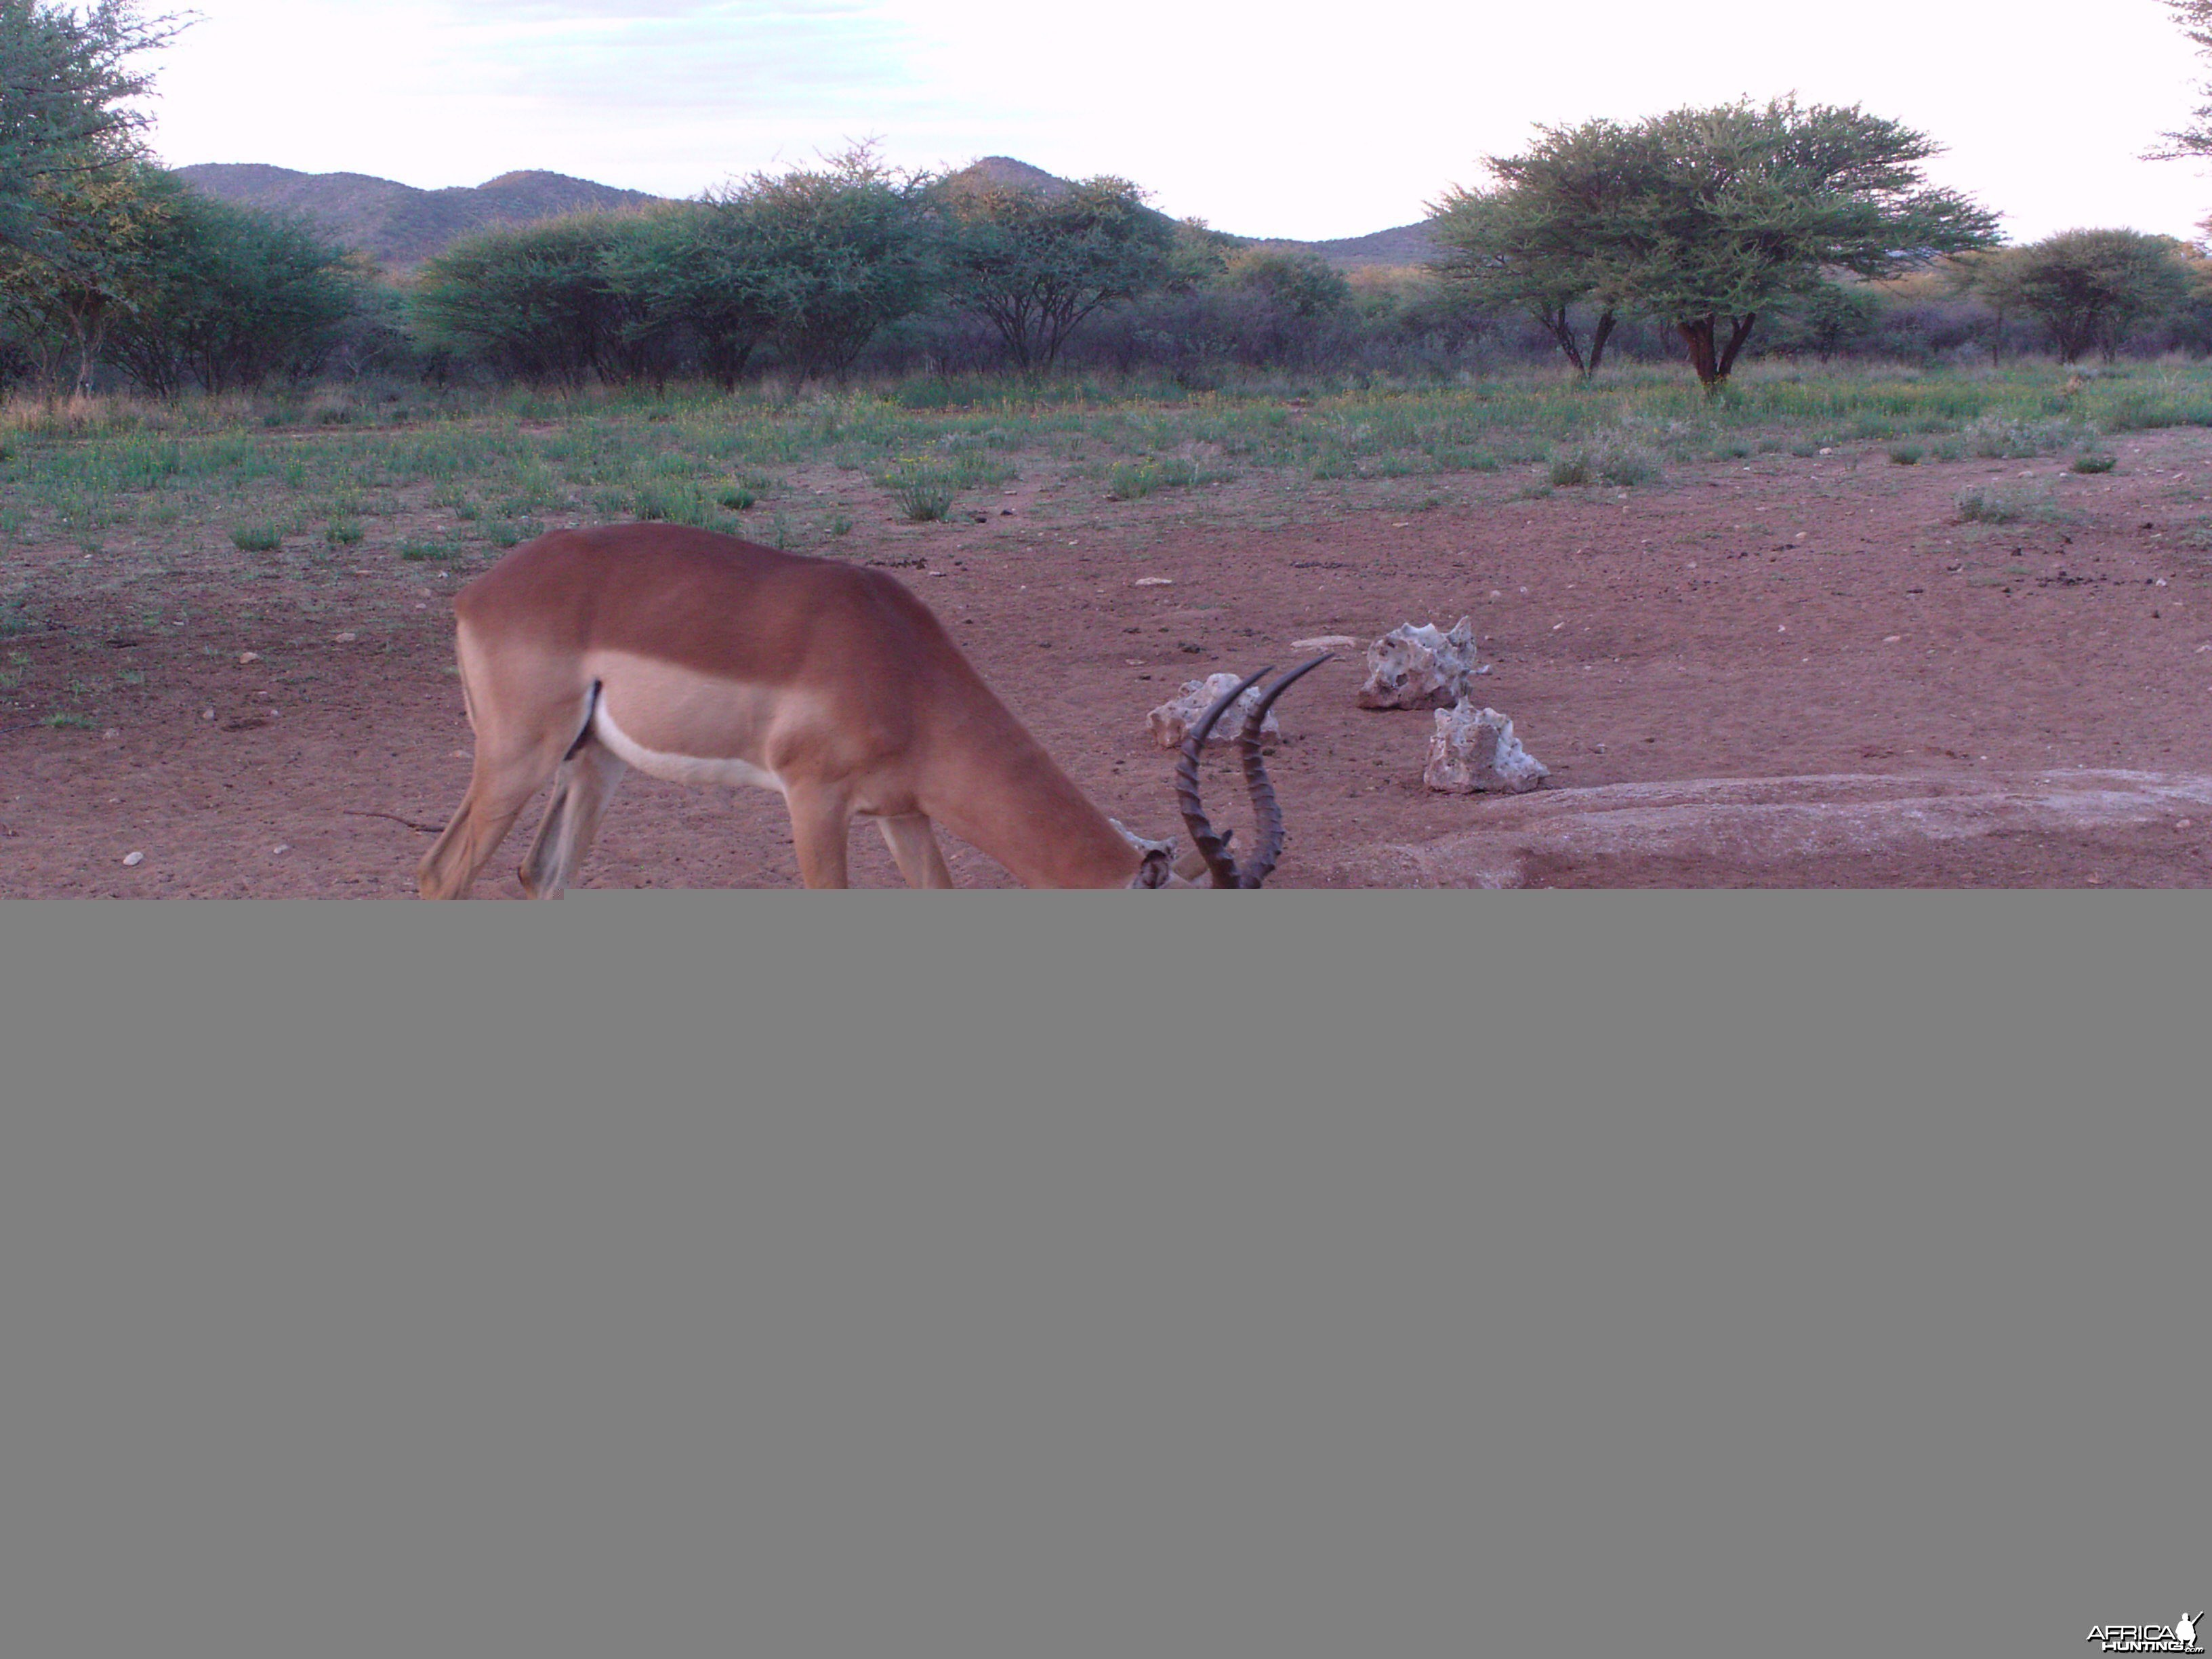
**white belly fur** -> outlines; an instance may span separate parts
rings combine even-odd
[[[592,719],[594,735],[623,762],[651,776],[676,783],[727,787],[750,786],[784,793],[784,785],[775,774],[740,759],[697,757],[652,750],[637,743],[616,725],[602,695]]]

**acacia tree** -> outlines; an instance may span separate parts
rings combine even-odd
[[[1613,307],[1600,299],[1586,349],[1573,320],[1573,311],[1592,301],[1599,274],[1592,252],[1601,245],[1624,182],[1607,129],[1594,125],[1573,129],[1548,129],[1526,155],[1486,160],[1495,183],[1482,191],[1455,186],[1428,209],[1431,234],[1444,252],[1437,263],[1441,274],[1485,307],[1522,310],[1545,328],[1585,382],[1595,374],[1618,319]]]
[[[2044,325],[2063,362],[2071,363],[2094,346],[2109,360],[2133,326],[2181,304],[2191,292],[2191,273],[2182,258],[2183,246],[2173,239],[2127,229],[2064,231],[2027,246],[2004,250],[1974,264],[1970,279],[1972,287],[1994,310],[2026,312]]]
[[[2180,159],[2187,157],[2212,157],[2212,78],[2209,78],[2197,88],[2205,101],[2192,112],[2191,126],[2163,135],[2166,145],[2151,152],[2146,159]],[[2166,0],[2170,10],[2200,57],[2212,61],[2212,0]]]
[[[1049,370],[1072,331],[1103,305],[1131,299],[1161,282],[1178,241],[1176,226],[1146,206],[1144,191],[1121,179],[1101,176],[1052,191],[1004,184],[963,191],[948,198],[947,297],[953,306],[992,324],[1024,372]]]
[[[170,209],[167,198],[152,183],[155,174],[133,161],[106,168],[41,176],[26,194],[41,228],[34,247],[0,246],[0,312],[39,367],[50,398],[66,384],[79,393],[88,389],[112,322],[135,308],[155,272],[154,256]]]
[[[141,138],[147,114],[129,102],[150,88],[150,78],[133,61],[176,33],[170,20],[142,18],[131,0],[96,0],[82,8],[40,0],[0,0],[0,309],[17,344],[43,362],[50,396],[57,389],[64,361],[75,357],[74,386],[86,386],[110,319],[130,304],[130,287],[141,273],[145,232],[158,212],[143,189],[149,173]]]
[[[1647,316],[1674,329],[1709,396],[1721,390],[1761,313],[1778,303],[1812,295],[1831,271],[1880,278],[1995,241],[1995,217],[1960,194],[1925,185],[1918,165],[1937,150],[1927,137],[1855,107],[1805,106],[1787,99],[1674,112],[1629,125],[1599,119],[1575,128],[1546,129],[1528,155],[1492,161],[1517,216],[1547,228],[1540,261],[1523,257],[1521,275],[1535,293],[1582,293],[1607,310]],[[1579,196],[1567,188],[1576,179],[1591,181]]]
[[[775,320],[769,305],[764,240],[748,198],[739,197],[684,204],[648,216],[605,256],[609,280],[635,307],[630,331],[687,335],[705,371],[727,392],[734,389],[753,352],[770,331]]]
[[[134,58],[173,37],[177,27],[169,18],[143,19],[132,0],[100,0],[80,8],[40,0],[0,0],[0,246],[29,255],[48,251],[67,231],[56,222],[57,204],[68,202],[71,181],[112,172],[141,155],[140,136],[149,117],[129,102],[150,89],[151,74],[136,67]]]
[[[429,344],[479,358],[498,373],[576,390],[593,374],[608,379],[653,369],[654,339],[641,329],[639,301],[610,280],[610,266],[617,249],[639,227],[635,216],[581,213],[523,227],[481,233],[457,242],[421,268],[411,300],[415,321]]]
[[[799,169],[781,176],[755,174],[742,185],[709,198],[720,206],[744,204],[750,242],[758,260],[758,290],[778,351],[803,375],[842,374],[883,327],[916,310],[932,295],[940,254],[929,204],[930,180],[917,175],[895,173],[878,161],[871,145],[861,144],[833,159],[822,169]]]
[[[1811,293],[1831,269],[1869,277],[1893,276],[1943,256],[1994,244],[1996,217],[1955,192],[1926,187],[1918,165],[1938,150],[1927,137],[1851,106],[1797,108],[1793,99],[1672,113],[1643,124],[1629,135],[1635,187],[1616,234],[1601,254],[1599,289],[1677,329],[1709,393],[1724,383],[1762,308]]]
[[[296,379],[321,368],[341,331],[362,306],[363,278],[356,259],[304,218],[250,209],[203,196],[168,175],[156,175],[148,193],[162,206],[144,236],[144,272],[130,308],[113,318],[104,354],[156,396],[173,396],[192,380],[210,392],[262,386],[273,377]]]

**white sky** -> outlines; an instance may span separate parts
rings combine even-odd
[[[1319,240],[1410,222],[1449,184],[1480,182],[1480,156],[1522,148],[1533,126],[1796,92],[1807,101],[1854,103],[1928,131],[1948,148],[1929,173],[2004,213],[2007,234],[2023,240],[2073,226],[2123,226],[2189,236],[2212,208],[2212,169],[2136,158],[2187,118],[2204,73],[2159,0],[1923,0],[1911,8],[1791,4],[1708,11],[1620,0],[1549,4],[1119,0],[1104,7],[1028,0],[187,0],[202,19],[161,57],[155,145],[168,164],[256,161],[312,172],[352,170],[434,188],[536,167],[665,195],[686,195],[761,167],[792,164],[872,134],[895,163],[932,167],[1008,154],[1067,177],[1115,173],[1149,188],[1160,208],[1239,233]]]

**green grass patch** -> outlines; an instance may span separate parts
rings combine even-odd
[[[1663,467],[1657,453],[1650,445],[1620,434],[1605,434],[1565,449],[1553,457],[1547,466],[1547,481],[1555,487],[1582,487],[1600,483],[1626,489],[1656,483],[1663,477]]]
[[[407,562],[447,562],[459,558],[461,550],[457,544],[447,542],[410,540],[403,540],[398,550],[399,557]]]
[[[231,531],[230,540],[240,551],[259,553],[277,550],[282,545],[283,532],[273,525],[261,524],[235,527]]]
[[[2061,419],[2021,419],[1993,415],[1978,418],[1966,425],[1960,435],[1967,450],[1984,459],[2028,459],[2061,452],[2092,435],[2080,422]]]
[[[637,520],[676,523],[708,528],[714,521],[714,511],[703,490],[698,485],[671,478],[649,478],[635,489],[629,511]]]
[[[1213,481],[1220,475],[1203,473],[1194,462],[1182,458],[1168,457],[1121,463],[1109,467],[1106,477],[1109,499],[1136,500],[1164,489],[1181,489]]]
[[[571,396],[393,382],[264,397],[94,399],[52,410],[32,399],[0,407],[0,435],[9,450],[0,536],[12,544],[94,544],[123,526],[171,548],[225,544],[240,529],[243,550],[276,553],[284,536],[350,547],[325,526],[449,512],[443,541],[500,544],[537,523],[647,518],[732,527],[735,514],[786,501],[788,479],[841,468],[890,492],[896,512],[925,522],[1015,477],[1102,488],[1123,500],[1235,477],[1297,494],[1315,485],[1516,470],[1510,489],[1560,468],[1561,489],[1656,484],[1677,466],[1856,443],[1929,462],[2054,454],[2070,464],[2109,450],[2111,433],[2212,421],[2212,364],[2115,365],[2068,398],[2057,365],[2026,360],[2000,368],[1751,363],[1738,368],[1726,397],[1709,401],[1680,364],[1621,363],[1586,388],[1546,364],[1451,379],[1220,368],[1193,374],[940,374],[801,392],[770,380],[726,395],[708,386],[589,388]],[[820,538],[836,496],[786,523]],[[323,412],[343,404],[348,421],[324,424]]]
[[[533,520],[496,520],[487,524],[484,530],[484,538],[495,547],[504,550],[544,533],[544,526]]]
[[[1956,497],[1957,510],[1962,521],[2001,524],[2021,522],[2060,522],[2072,516],[2053,499],[2048,485],[1976,484],[1961,490]]]
[[[940,521],[946,518],[957,495],[957,482],[950,470],[934,465],[909,461],[886,470],[876,480],[890,495],[903,518],[911,522]]]

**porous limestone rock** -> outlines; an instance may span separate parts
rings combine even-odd
[[[1370,673],[1357,696],[1358,705],[1366,708],[1445,709],[1465,697],[1469,679],[1478,672],[1477,648],[1469,618],[1463,617],[1448,633],[1431,624],[1404,624],[1370,643],[1366,652]]]
[[[1216,701],[1236,687],[1241,677],[1227,673],[1215,673],[1204,679],[1184,682],[1177,696],[1152,711],[1148,720],[1154,740],[1164,750],[1179,750],[1193,727]],[[1220,715],[1208,738],[1208,745],[1236,743],[1251,708],[1256,707],[1263,696],[1262,687],[1255,685],[1246,691],[1235,706]],[[1273,752],[1281,736],[1275,711],[1271,708],[1262,721],[1261,731],[1262,752]]]
[[[1540,787],[1549,770],[1524,750],[1516,736],[1511,719],[1488,707],[1475,708],[1463,697],[1451,709],[1438,708],[1423,781],[1429,789],[1444,793],[1524,793]]]

